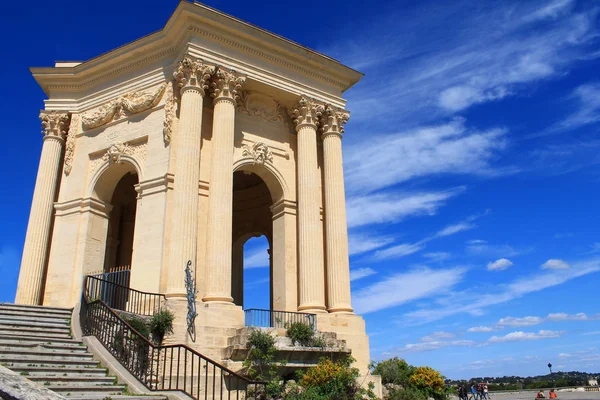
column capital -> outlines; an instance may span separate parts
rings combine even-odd
[[[323,138],[329,135],[336,135],[341,137],[344,132],[344,126],[349,118],[349,112],[345,110],[334,107],[330,105],[327,105],[323,114],[321,118],[321,128],[320,130]]]
[[[57,111],[41,111],[39,116],[42,126],[42,134],[44,134],[45,138],[53,138],[61,140],[64,140],[68,131],[71,116],[69,112]]]
[[[208,88],[208,82],[212,75],[214,74],[215,68],[212,66],[204,64],[202,60],[196,60],[187,55],[180,61],[179,61],[172,75],[177,82],[182,94],[186,89],[196,89],[204,96],[205,92]]]
[[[311,125],[316,129],[320,123],[320,118],[325,110],[323,105],[312,99],[305,96],[302,96],[298,103],[294,106],[290,112],[290,115],[296,125],[297,132],[302,126]]]
[[[242,86],[246,82],[246,77],[233,70],[230,70],[220,66],[218,66],[214,74],[211,86],[212,91],[211,95],[216,101],[223,100],[229,100],[234,104],[239,97]]]

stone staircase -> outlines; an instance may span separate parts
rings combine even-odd
[[[91,400],[119,399],[136,400],[167,400],[165,396],[127,395],[127,386],[119,385],[115,377],[108,376],[108,369],[100,367],[99,362],[93,360],[93,356],[81,340],[73,339],[71,335],[71,310],[38,306],[28,306],[0,303],[0,364],[12,370],[26,378],[58,393],[68,399]]]

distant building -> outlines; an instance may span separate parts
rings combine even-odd
[[[588,385],[591,386],[598,386],[598,382],[597,378],[589,378],[588,381]]]

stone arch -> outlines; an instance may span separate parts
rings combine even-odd
[[[256,174],[264,181],[270,192],[274,204],[283,199],[288,199],[290,195],[288,186],[284,177],[272,164],[268,162],[256,164],[253,158],[243,157],[234,162],[233,167],[233,172],[244,171]]]
[[[109,203],[116,186],[122,177],[131,172],[137,174],[139,182],[143,182],[143,171],[141,166],[135,158],[127,155],[122,155],[119,162],[115,162],[105,161],[93,175],[88,188],[87,196],[104,202]]]

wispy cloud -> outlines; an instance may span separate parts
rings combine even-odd
[[[266,268],[270,266],[269,257],[268,252],[263,248],[259,248],[251,251],[244,255],[244,269],[261,268]]]
[[[419,352],[436,350],[447,347],[468,347],[476,345],[476,342],[471,340],[436,340],[434,341],[429,341],[417,343],[412,343],[406,344],[403,348],[395,349],[397,353],[398,352],[402,353]]]
[[[455,334],[454,334],[450,332],[440,331],[436,331],[429,335],[425,336],[421,338],[421,342],[432,342],[437,341],[443,339],[451,339],[455,338]]]
[[[550,259],[541,265],[542,270],[543,269],[566,269],[570,268],[570,265],[564,261],[559,259]]]
[[[372,258],[373,260],[378,261],[389,259],[395,259],[403,257],[408,255],[413,254],[424,249],[424,244],[421,243],[409,244],[404,243],[381,250],[377,250],[374,254]]]
[[[600,271],[600,259],[592,259],[574,263],[570,269],[549,270],[529,276],[522,276],[510,283],[495,285],[480,291],[480,295],[474,298],[471,290],[467,291],[452,292],[436,299],[435,303],[429,307],[425,307],[405,314],[406,318],[414,323],[424,323],[429,322],[460,313],[481,314],[487,308],[493,305],[501,304],[524,296],[531,293],[535,293],[548,288],[560,285],[573,279]]]
[[[353,293],[353,304],[355,309],[358,314],[365,314],[385,309],[416,300],[439,295],[452,289],[454,285],[461,281],[466,270],[463,268],[442,269],[434,270],[425,267],[407,272],[391,275],[386,278]]]
[[[524,327],[538,325],[547,322],[570,321],[588,321],[600,319],[600,315],[589,316],[584,313],[571,314],[565,313],[549,313],[546,317],[536,316],[514,317],[510,316],[502,318],[495,324],[490,326],[478,326],[467,329],[467,332],[490,332],[507,328],[508,327]]]
[[[351,270],[350,273],[350,279],[351,281],[355,281],[376,274],[377,272],[371,268],[358,268],[360,269]]]
[[[481,131],[467,128],[463,119],[457,119],[452,122],[435,126],[424,127],[394,134],[370,136],[368,142],[348,146],[345,153],[345,173],[348,191],[351,195],[378,190],[416,178],[439,174],[468,174],[484,176],[494,175],[513,171],[509,170],[502,171],[490,166],[490,161],[496,157],[498,151],[506,148],[505,131],[500,129]]]
[[[493,327],[487,326],[475,326],[477,327],[472,327],[467,329],[467,332],[476,333],[484,333],[491,332],[495,330]]]
[[[600,83],[594,82],[582,85],[574,89],[569,99],[574,105],[574,110],[562,120],[552,126],[541,134],[556,133],[572,130],[584,126],[600,122]]]
[[[349,249],[350,255],[355,255],[360,254],[374,250],[388,245],[394,242],[394,238],[385,236],[380,236],[376,234],[356,233],[350,232],[349,237]]]
[[[503,336],[493,336],[488,339],[488,342],[493,343],[509,342],[520,341],[527,341],[544,339],[553,338],[557,338],[564,334],[564,331],[541,330],[538,332],[526,332],[518,331],[512,332]]]
[[[492,271],[500,271],[508,269],[509,267],[513,265],[513,262],[505,258],[501,258],[493,262],[488,263],[487,268],[487,270]]]
[[[431,252],[423,254],[424,257],[428,259],[432,262],[436,262],[443,261],[449,259],[452,255],[448,252]]]
[[[412,193],[392,192],[381,193],[349,197],[347,203],[347,209],[348,227],[355,228],[371,224],[375,224],[399,222],[405,218],[412,216],[427,215],[434,215],[440,207],[444,205],[446,201],[464,191],[463,187],[442,191]]]

